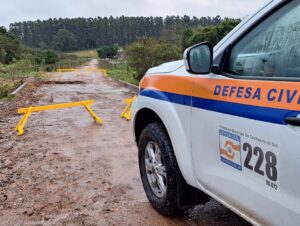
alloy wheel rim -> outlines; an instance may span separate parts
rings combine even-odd
[[[159,147],[155,142],[151,141],[146,145],[145,152],[145,168],[148,181],[149,184],[153,192],[156,196],[160,198],[164,196],[166,194],[167,188],[167,179],[166,168],[163,160],[162,153]]]

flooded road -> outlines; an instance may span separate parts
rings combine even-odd
[[[130,123],[118,117],[124,107],[123,99],[135,95],[130,90],[109,79],[105,79],[101,73],[88,71],[97,67],[97,60],[93,60],[88,64],[82,67],[80,71],[64,73],[52,73],[47,83],[38,87],[28,98],[32,98],[31,102],[23,98],[19,100],[20,104],[25,107],[32,102],[36,105],[43,105],[66,102],[94,99],[96,104],[90,106],[95,113],[103,119],[104,125],[96,124],[83,107],[35,113],[29,118],[24,136],[18,137],[13,129],[20,117],[13,114],[8,114],[0,119],[0,225],[171,225],[248,225],[245,221],[215,201],[211,201],[186,212],[184,216],[177,218],[169,218],[159,215],[152,209],[145,196],[139,176],[137,156],[137,149],[133,141]]]

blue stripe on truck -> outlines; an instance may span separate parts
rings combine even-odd
[[[226,114],[257,120],[267,122],[278,124],[285,124],[284,119],[289,116],[289,117],[293,117],[297,116],[300,112],[296,111],[255,106],[248,105],[228,102],[216,100],[212,100],[195,97],[193,97],[177,94],[155,90],[147,89],[140,89],[140,95],[152,98],[169,102],[193,107]]]

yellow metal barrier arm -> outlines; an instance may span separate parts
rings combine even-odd
[[[121,118],[126,118],[124,119],[129,120],[131,119],[132,111],[131,106],[132,108],[132,103],[136,100],[137,96],[132,97],[134,98],[129,98],[124,100],[125,103],[127,103],[127,106],[126,107],[120,115]]]
[[[120,115],[120,117],[124,117],[126,113],[127,113],[131,106],[132,105],[128,104],[125,109],[124,109]]]
[[[95,102],[92,100],[87,100],[85,101],[77,102],[65,103],[49,105],[33,107],[31,109],[32,112],[36,112],[48,110],[52,110],[64,108],[69,108],[76,107],[84,105],[84,104],[89,105],[93,104]],[[26,113],[28,108],[20,108],[22,109],[18,109],[18,113]]]
[[[16,129],[17,132],[18,130],[18,134],[19,136],[24,134],[24,128],[28,119],[30,116],[32,112],[32,110],[31,112],[32,107],[29,107],[27,110],[27,111],[17,125],[15,129]]]
[[[84,103],[83,104],[84,106],[87,110],[93,119],[98,122],[98,123],[103,124],[103,120],[94,113],[88,104]]]
[[[105,69],[90,68],[86,68],[85,70],[84,68],[84,71],[91,72],[98,72],[103,73],[104,77],[106,78],[108,77],[107,70]],[[62,72],[72,72],[79,71],[79,69],[73,68],[59,68],[58,67],[57,72],[61,73]]]
[[[103,73],[105,78],[108,78],[107,70],[103,70],[102,73]]]
[[[97,122],[101,124],[103,124],[103,120],[94,113],[90,107],[90,105],[94,103],[94,101],[92,100],[87,100],[85,101],[77,102],[65,103],[49,105],[32,107],[32,106],[28,108],[22,108],[18,109],[18,113],[22,114],[23,112],[24,114],[24,115],[17,125],[15,129],[18,131],[18,135],[23,135],[24,133],[24,128],[28,119],[30,116],[32,112],[38,112],[48,110],[52,110],[64,108],[68,108],[80,106],[84,106],[89,113],[92,118]]]
[[[58,70],[57,68],[57,72],[73,72],[78,71],[78,69],[72,68],[62,68],[64,69],[59,68]]]
[[[131,120],[132,111],[131,106],[127,113],[124,114],[124,118],[129,121],[130,120]]]

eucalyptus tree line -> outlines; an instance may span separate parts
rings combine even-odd
[[[187,28],[194,28],[211,25],[218,25],[224,20],[220,16],[212,17],[193,17],[185,16],[181,17],[177,16],[167,16],[166,18],[158,17],[125,17],[127,16],[115,17],[109,17],[85,18],[72,18],[74,19],[65,18],[31,21],[12,23],[9,28],[9,32],[24,44],[31,47],[46,48],[51,48],[65,51],[97,48],[103,46],[112,45],[116,44],[121,46],[125,46],[132,43],[140,38],[148,37],[152,37],[156,39],[164,39],[168,41],[179,42],[178,34],[182,34],[183,30]]]

